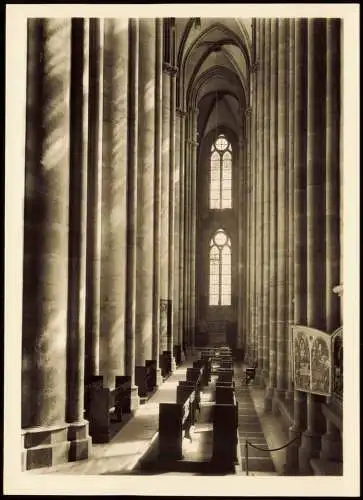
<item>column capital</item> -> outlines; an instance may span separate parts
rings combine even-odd
[[[256,73],[260,68],[260,63],[257,59],[255,62],[251,64],[251,73]]]
[[[163,62],[163,71],[170,75],[172,77],[176,75],[178,71],[178,69],[177,67],[170,64],[171,63]]]
[[[199,108],[195,106],[191,106],[188,108],[188,112],[193,113],[196,115],[198,115],[199,111]]]
[[[250,106],[248,107],[244,110],[244,112],[245,116],[247,117],[251,116],[252,112],[252,107]]]
[[[177,108],[176,111],[177,115],[182,118],[184,118],[186,115],[187,114],[186,111],[183,110],[179,108]]]

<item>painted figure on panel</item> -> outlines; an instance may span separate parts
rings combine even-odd
[[[329,349],[326,341],[321,338],[317,338],[313,341],[312,348],[312,357],[311,362],[312,380],[312,384],[311,391],[320,393],[328,394],[330,390],[330,362]]]
[[[310,353],[308,340],[304,334],[299,333],[295,340],[295,385],[297,389],[304,390],[310,390]]]

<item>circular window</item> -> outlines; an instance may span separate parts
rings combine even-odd
[[[219,136],[215,144],[217,149],[221,151],[222,151],[226,150],[228,146],[228,142],[224,136]]]
[[[225,233],[221,231],[222,232],[217,232],[217,233],[214,238],[215,243],[220,246],[223,246],[227,241],[227,237]]]

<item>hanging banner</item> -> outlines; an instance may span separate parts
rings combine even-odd
[[[294,325],[292,330],[293,377],[295,389],[306,392],[318,394],[330,397],[332,389],[332,358],[331,335],[325,332],[304,326]]]

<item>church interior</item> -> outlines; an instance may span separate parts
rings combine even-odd
[[[176,475],[341,476],[343,472],[343,331],[342,84],[342,21],[337,18],[53,18],[27,19],[26,113],[21,381],[21,463],[24,474]]]

